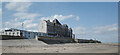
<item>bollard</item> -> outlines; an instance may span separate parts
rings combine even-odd
[[[38,40],[38,36],[36,35],[35,39]]]

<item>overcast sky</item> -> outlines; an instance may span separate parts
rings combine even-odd
[[[38,27],[41,20],[51,20],[51,21],[56,18],[57,19],[63,24],[69,24],[67,25],[73,29],[73,32],[76,36],[76,38],[89,39],[96,39],[106,43],[107,42],[113,42],[113,43],[118,41],[118,34],[117,30],[118,20],[118,6],[117,2],[98,2],[100,3],[94,2],[63,2],[59,3],[55,2],[54,3],[46,2],[48,3],[38,2],[22,2],[24,3],[16,2],[6,2],[2,3],[2,11],[3,17],[2,15],[3,27],[4,29],[9,28],[17,28],[21,29],[21,24],[24,23],[24,29],[27,30],[38,31]]]

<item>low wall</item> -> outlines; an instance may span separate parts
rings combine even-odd
[[[79,43],[101,43],[101,41],[95,40],[91,40],[81,39],[77,39],[75,40]]]
[[[48,44],[57,44],[70,43],[77,43],[73,40],[75,39],[67,38],[63,38],[51,37],[39,37],[38,40],[42,41]]]
[[[4,40],[13,39],[24,39],[24,37],[16,36],[4,35],[0,35],[0,40]]]

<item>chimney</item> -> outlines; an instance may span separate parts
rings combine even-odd
[[[50,22],[50,20],[47,21]]]

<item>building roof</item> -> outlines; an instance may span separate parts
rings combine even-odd
[[[63,24],[63,26],[68,27],[68,25],[67,24]]]
[[[56,19],[54,19],[53,22],[54,23],[61,25],[61,23]]]

